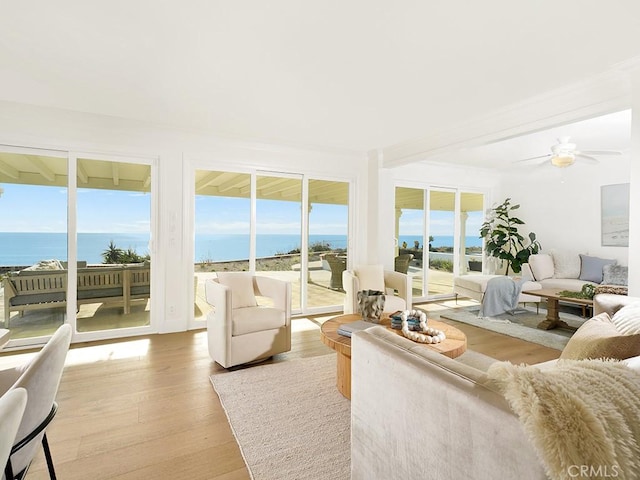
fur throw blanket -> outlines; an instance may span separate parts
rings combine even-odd
[[[619,362],[603,360],[561,360],[552,369],[542,370],[534,366],[518,366],[505,362],[494,363],[487,372],[491,383],[501,391],[520,420],[545,467],[547,474],[552,479],[600,478],[633,479],[640,478],[640,373]]]

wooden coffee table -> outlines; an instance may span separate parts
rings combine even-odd
[[[336,381],[338,390],[347,398],[351,399],[351,337],[340,335],[337,331],[341,324],[353,322],[362,319],[361,314],[347,314],[338,316],[327,321],[321,326],[321,338],[322,342],[337,351],[337,368]],[[444,331],[447,338],[442,342],[437,344],[419,344],[451,358],[456,358],[466,351],[467,343],[466,335],[458,329],[448,324],[436,320],[428,319],[428,326]],[[383,319],[379,325],[385,326],[389,330],[403,337],[401,330],[390,328],[390,317]],[[372,322],[372,326],[377,325]]]
[[[564,321],[559,319],[559,314],[558,305],[559,301],[593,308],[593,300],[589,299],[566,297],[557,294],[565,289],[542,289],[540,290],[523,291],[522,293],[538,296],[547,299],[547,315],[546,319],[537,325],[537,329],[549,330],[555,328],[563,328],[571,330],[576,330]]]

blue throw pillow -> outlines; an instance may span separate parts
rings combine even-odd
[[[581,265],[581,269],[579,279],[585,281],[587,281],[599,284],[603,282],[603,266],[610,264],[616,264],[618,260],[612,259],[605,259],[597,257],[593,257],[581,254],[580,253]]]

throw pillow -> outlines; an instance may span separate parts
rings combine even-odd
[[[626,286],[628,283],[628,268],[629,267],[615,264],[607,264],[603,266],[603,279],[602,283],[608,285],[619,285]]]
[[[556,250],[552,250],[551,254],[554,266],[554,278],[558,278],[577,279],[580,274],[580,256],[576,253],[563,252]]]
[[[560,359],[571,359],[575,360],[609,358],[621,360],[640,355],[640,334],[625,335],[620,332],[607,313],[604,312],[586,321],[572,336],[560,355]]]
[[[622,334],[636,334],[640,333],[640,302],[635,302],[623,307],[614,314],[611,320]]]
[[[383,265],[365,265],[363,266],[359,266],[355,271],[357,277],[359,282],[359,290],[375,290],[385,292],[384,273]]]
[[[218,272],[217,275],[219,283],[229,288],[232,293],[232,309],[247,307],[253,307],[257,306],[253,283],[253,274],[242,272]]]
[[[540,281],[546,279],[554,277],[554,264],[551,255],[547,254],[534,254],[529,257],[528,262],[531,270],[536,281]]]
[[[616,259],[606,259],[580,254],[581,264],[581,269],[579,279],[584,281],[588,281],[599,284],[602,283],[603,277],[603,269],[604,265],[617,263]]]

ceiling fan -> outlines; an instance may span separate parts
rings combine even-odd
[[[594,158],[593,155],[621,155],[623,152],[612,150],[587,150],[583,151],[577,150],[577,145],[570,142],[570,137],[560,137],[557,144],[551,146],[551,153],[544,155],[533,157],[515,161],[514,163],[518,163],[541,159],[547,159],[540,163],[540,165],[549,164],[560,168],[564,168],[573,165],[576,161],[593,164],[599,163],[598,159]]]

